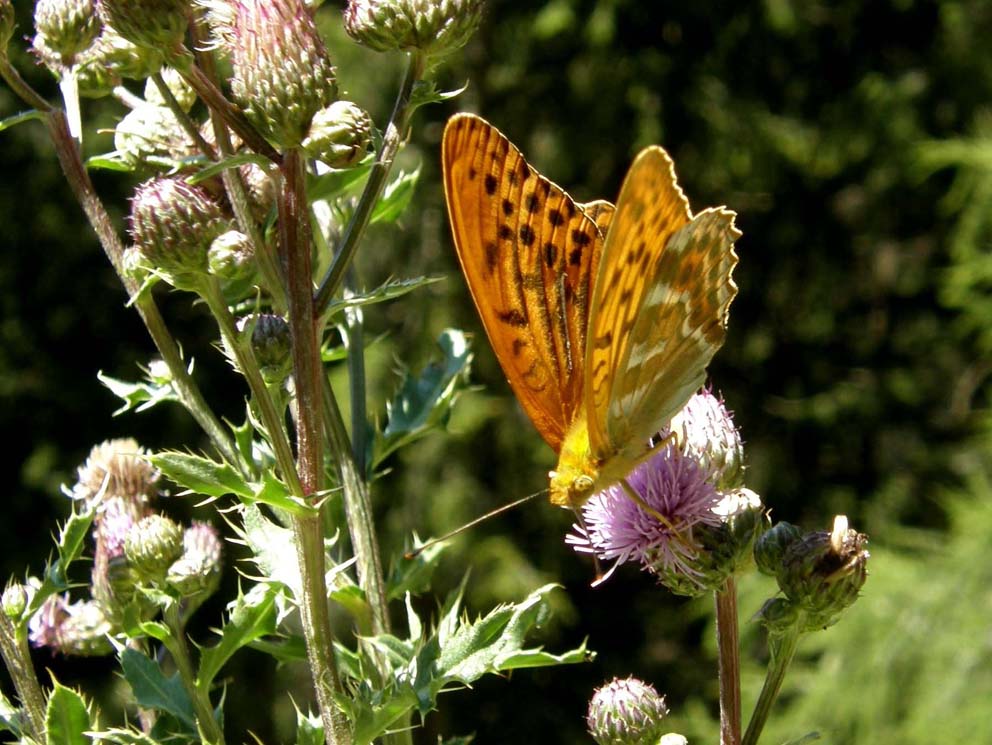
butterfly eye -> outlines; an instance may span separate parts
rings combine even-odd
[[[580,475],[573,481],[573,491],[579,494],[584,494],[592,490],[594,483],[593,478],[587,475]]]

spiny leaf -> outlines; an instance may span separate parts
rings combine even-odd
[[[371,291],[353,295],[330,303],[326,312],[327,317],[331,317],[350,307],[358,307],[393,300],[420,288],[443,280],[445,277],[435,276],[420,276],[406,279],[391,279]]]
[[[216,462],[202,456],[174,451],[167,451],[149,456],[150,462],[171,480],[193,493],[217,497],[232,494],[242,497],[254,497],[254,490],[233,467],[224,462]]]
[[[378,202],[374,208],[370,219],[370,223],[383,222],[393,222],[399,218],[411,200],[415,186],[420,174],[420,167],[409,173],[401,171],[394,180],[387,184]]]
[[[167,712],[172,715],[191,732],[196,732],[195,719],[192,704],[179,678],[178,673],[166,679],[157,663],[138,651],[128,648],[121,655],[121,666],[125,679],[131,687],[138,705]]]
[[[99,381],[115,395],[124,401],[123,406],[112,413],[116,416],[132,410],[141,412],[163,401],[180,401],[179,397],[171,383],[160,384],[149,381],[130,382],[113,378],[98,371],[97,377]]]
[[[209,690],[217,674],[235,652],[259,638],[274,633],[276,629],[275,606],[276,589],[263,583],[254,586],[248,594],[239,596],[229,607],[228,621],[222,626],[220,639],[215,645],[202,649],[197,684],[202,691]]]
[[[227,170],[249,164],[254,164],[266,171],[273,163],[263,156],[251,153],[239,153],[206,166],[195,174],[187,178],[188,182],[194,184],[199,183],[219,175]]]
[[[340,195],[368,174],[371,168],[374,156],[370,155],[363,162],[352,168],[340,170],[330,170],[322,174],[308,177],[307,195],[311,202],[321,200],[325,200]]]
[[[46,732],[46,745],[89,745],[89,739],[85,734],[92,729],[88,710],[82,697],[75,691],[61,685],[58,681],[53,679],[54,688],[48,699],[46,710],[45,726]]]

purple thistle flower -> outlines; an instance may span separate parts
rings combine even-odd
[[[720,525],[721,517],[714,511],[722,496],[710,479],[711,473],[699,462],[672,445],[668,445],[634,470],[626,480],[647,506],[657,514],[653,514],[631,498],[620,484],[615,484],[591,497],[582,508],[584,526],[574,525],[576,533],[566,536],[566,542],[580,552],[593,553],[603,560],[615,560],[614,566],[633,560],[639,561],[645,568],[660,565],[690,575],[696,574],[690,563],[697,556],[691,540],[692,529],[698,525]],[[658,514],[668,523],[659,521]]]

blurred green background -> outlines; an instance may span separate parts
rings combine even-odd
[[[369,288],[390,276],[445,275],[446,281],[365,314],[370,335],[386,334],[369,352],[369,409],[381,419],[400,364],[417,369],[431,360],[439,331],[452,325],[475,333],[474,391],[462,397],[449,429],[401,453],[374,492],[386,552],[398,552],[411,533],[440,534],[488,510],[544,487],[553,458],[513,399],[489,348],[454,260],[439,180],[439,142],[445,118],[459,110],[477,111],[505,132],[535,166],[581,201],[614,197],[633,154],[656,142],[670,151],[693,208],[725,204],[738,212],[740,262],[728,341],[709,371],[744,433],[749,484],[778,518],[822,529],[840,512],[871,537],[871,575],[860,600],[838,626],[805,641],[767,736],[771,744],[818,729],[832,743],[992,742],[992,591],[989,378],[992,367],[992,48],[992,4],[975,0],[937,2],[769,0],[750,3],[647,3],[630,0],[519,2],[492,0],[479,33],[437,73],[444,88],[469,87],[454,101],[419,111],[400,167],[423,167],[418,193],[400,225],[373,229],[358,259],[358,277]],[[205,446],[193,423],[175,407],[113,419],[117,401],[96,381],[96,371],[134,380],[153,349],[65,186],[39,124],[0,134],[0,384],[8,510],[0,524],[4,575],[39,569],[67,500],[58,493],[95,442],[131,434],[150,448]],[[554,651],[587,639],[599,656],[591,664],[494,678],[446,697],[416,741],[475,732],[477,743],[583,742],[584,705],[593,689],[615,675],[637,675],[668,695],[673,727],[695,742],[715,742],[716,682],[709,604],[675,599],[631,566],[595,590],[591,564],[564,547],[571,515],[534,502],[455,539],[434,588],[443,597],[470,567],[468,605],[478,613],[551,580],[563,583],[557,616],[540,641]],[[291,708],[275,694],[301,675],[247,652],[228,689],[228,732],[241,742],[251,729],[267,742],[291,741]],[[340,30],[340,3],[326,3],[320,14],[347,95],[386,122],[403,61],[357,48]],[[182,295],[160,298],[219,413],[240,420],[244,393],[215,349],[210,318]],[[746,713],[757,695],[766,647],[752,615],[775,588],[757,577],[742,588]],[[114,107],[89,104],[88,154],[110,150]],[[66,682],[83,682],[113,666],[40,656]],[[132,181],[115,174],[96,174],[98,187],[120,219]],[[22,54],[19,65],[37,86],[53,94],[55,86]],[[204,634],[221,610],[221,600],[201,611]],[[17,1],[22,32],[30,29],[30,3]],[[2,116],[19,110],[6,90],[0,90]],[[165,508],[188,516],[190,503],[173,498]],[[238,683],[250,673],[253,691]]]

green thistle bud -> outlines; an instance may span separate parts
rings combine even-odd
[[[183,554],[183,530],[178,524],[163,515],[154,514],[141,519],[128,533],[124,543],[125,555],[130,565],[142,579],[152,581],[163,579],[170,566]]]
[[[291,336],[288,324],[281,316],[270,314],[259,314],[239,319],[239,329],[244,331],[251,328],[251,344],[263,378],[268,385],[280,385],[290,373],[292,365],[291,352]]]
[[[16,26],[16,19],[14,10],[12,0],[0,0],[0,57],[5,56],[8,45],[14,34]]]
[[[213,593],[219,584],[221,567],[221,543],[215,528],[204,523],[194,523],[183,535],[183,555],[169,567],[166,580],[182,597]]]
[[[312,157],[322,161],[332,168],[344,169],[354,166],[364,158],[371,143],[372,133],[372,122],[368,113],[354,103],[341,100],[334,103],[316,113],[311,124],[310,131],[303,143],[304,150]]]
[[[802,536],[799,527],[786,522],[779,522],[764,533],[755,544],[754,557],[759,571],[769,576],[777,576],[781,570],[786,550]]]
[[[477,28],[481,19],[482,0],[350,0],[344,14],[345,31],[356,41],[377,51],[389,51],[415,49],[437,55],[453,52],[462,47]]]
[[[215,238],[208,251],[208,267],[210,273],[226,280],[239,280],[251,276],[254,270],[254,254],[249,237],[237,230],[230,230]]]
[[[693,555],[687,555],[679,565],[663,560],[647,567],[658,575],[659,581],[675,594],[691,597],[696,597],[721,588],[727,580],[749,562],[756,536],[760,535],[766,524],[763,509],[758,495],[746,488],[724,495],[714,511],[722,518],[719,524],[701,523],[692,529],[691,539],[695,550]]]
[[[131,234],[135,245],[153,270],[179,289],[195,290],[206,272],[208,249],[214,239],[228,229],[228,221],[223,215],[219,206],[203,189],[176,178],[158,178],[146,182],[138,187],[133,198],[130,219]]]
[[[664,698],[650,685],[631,677],[626,679],[616,679],[596,690],[589,704],[586,721],[589,733],[599,745],[656,745],[663,732],[662,720],[669,713]]]
[[[796,606],[784,597],[771,598],[765,602],[758,615],[761,621],[772,635],[784,635],[794,628],[799,618],[799,612]]]
[[[63,67],[68,68],[74,64],[78,55],[91,46],[99,34],[101,26],[94,0],[37,0],[34,13],[34,21],[37,32],[34,41],[34,47],[46,62],[52,56],[57,58]]]
[[[196,100],[196,94],[192,87],[188,84],[178,71],[171,67],[163,67],[160,71],[168,89],[179,104],[182,111],[189,112]],[[154,106],[168,106],[157,84],[152,80],[147,80],[144,91],[144,98],[147,103]]]
[[[832,533],[824,531],[809,533],[792,543],[785,551],[782,566],[777,576],[779,586],[787,599],[803,613],[802,631],[811,631],[827,627],[839,620],[841,612],[855,602],[867,577],[867,536],[848,528],[847,517],[837,516]]]
[[[205,0],[209,21],[219,46],[229,53],[233,72],[231,86],[234,97],[259,131],[277,147],[290,148],[299,146],[306,136],[315,113],[333,102],[337,97],[336,72],[314,22],[311,11],[302,0]]]
[[[140,105],[131,111],[119,121],[115,130],[114,141],[116,149],[127,163],[133,167],[147,163],[150,158],[157,158],[177,160],[193,154],[196,150],[194,145],[171,110],[163,106],[149,105]]]
[[[161,68],[163,58],[159,51],[145,47],[139,47],[123,38],[112,29],[104,25],[101,33],[92,46],[77,58],[76,73],[81,95],[96,98],[110,94],[115,86],[120,84],[122,78],[143,79],[149,76]]]
[[[28,602],[28,594],[24,587],[21,583],[14,582],[7,585],[2,596],[2,608],[5,615],[12,620],[19,620],[23,614]]]
[[[190,9],[189,0],[100,0],[100,13],[104,23],[112,28],[122,37],[139,46],[163,50],[170,54],[180,51],[183,46],[187,23],[187,13]]]
[[[112,624],[104,614],[100,606],[94,601],[81,601],[67,606],[66,610],[67,614],[58,629],[58,649],[64,654],[82,656],[99,656],[113,654],[114,648],[107,636],[113,631]]]

